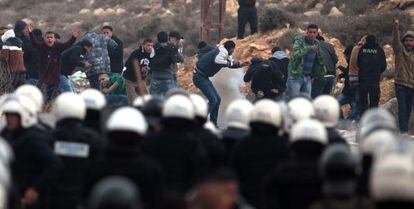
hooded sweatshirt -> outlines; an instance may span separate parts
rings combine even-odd
[[[153,79],[173,79],[175,72],[173,65],[177,63],[178,62],[177,57],[177,55],[178,51],[169,43],[157,43],[154,48],[155,52],[155,56],[150,60],[150,62],[149,66],[151,70]]]
[[[382,48],[377,43],[373,42],[374,43],[367,42],[359,51],[358,57],[358,61],[357,63],[360,70],[358,75],[360,83],[361,82],[372,84],[379,85],[380,77],[381,73],[384,72],[387,66],[385,54]]]
[[[271,64],[273,69],[275,69],[277,65],[279,69],[279,71],[280,69],[284,76],[284,82],[286,83],[288,76],[288,71],[289,59],[284,51],[276,51],[276,53],[275,51],[270,59],[269,57],[269,60]]]
[[[395,74],[394,78],[395,80],[395,84],[405,86],[410,88],[414,88],[414,53],[413,53],[405,48],[402,41],[408,36],[414,37],[414,31],[410,31],[406,32],[400,41],[400,34],[398,30],[394,29],[393,34],[393,39],[392,46],[395,53]]]
[[[21,39],[23,43],[22,46],[24,61],[24,65],[26,69],[26,73],[29,78],[38,79],[39,57],[38,51],[34,48],[30,40],[29,36],[23,34],[23,30],[25,29],[27,25],[28,24],[21,20],[18,20],[15,24],[14,32],[17,38]]]

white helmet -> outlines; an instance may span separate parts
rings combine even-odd
[[[360,122],[360,126],[357,132],[357,140],[359,140],[365,138],[370,134],[375,131],[379,129],[386,129],[392,131],[397,131],[397,126],[395,118],[394,118],[390,112],[383,108],[374,108],[366,111],[362,117]]]
[[[87,109],[95,110],[99,111],[103,109],[106,105],[106,100],[104,95],[99,91],[95,89],[89,88],[80,93],[80,96],[83,98]]]
[[[360,150],[363,155],[370,155],[374,157],[374,159],[381,156],[387,151],[389,150],[393,150],[397,149],[398,143],[396,136],[394,133],[388,130],[377,130],[372,133],[361,141],[360,146]]]
[[[6,165],[0,162],[0,187],[4,187],[9,188],[11,185],[11,174],[8,165]]]
[[[293,125],[290,136],[290,140],[292,144],[293,143],[300,141],[312,141],[325,145],[328,143],[328,137],[326,129],[323,124],[316,120],[312,119],[306,119],[300,121]]]
[[[389,111],[384,108],[373,108],[368,110],[363,114],[363,115],[360,121],[360,125],[363,126],[368,125],[375,122],[381,122],[385,124],[383,125],[387,125],[391,127],[392,128],[396,128],[396,121],[394,117]]]
[[[106,127],[108,131],[127,131],[134,132],[142,136],[146,134],[148,127],[148,125],[144,117],[141,112],[140,112],[134,108],[130,107],[121,107],[113,112],[110,116],[106,124]]]
[[[2,138],[0,136],[0,163],[2,163],[6,165],[10,165],[10,164],[13,160],[14,159],[14,155],[13,151],[8,142],[7,142]]]
[[[307,99],[301,97],[297,97],[288,102],[289,113],[293,121],[296,122],[304,119],[308,119],[313,117],[315,116],[315,112],[313,104]]]
[[[239,128],[245,130],[249,130],[250,116],[250,114],[253,109],[253,105],[247,100],[241,99],[233,101],[229,106],[228,106],[226,111],[227,127]]]
[[[207,118],[208,112],[208,106],[207,102],[203,97],[198,94],[190,94],[190,98],[193,103],[195,107],[195,113],[197,117],[206,118]]]
[[[370,193],[375,202],[390,201],[405,201],[412,202],[414,199],[414,168],[413,159],[411,155],[396,154],[390,154],[375,163],[372,169],[370,188]]]
[[[189,97],[182,95],[177,94],[172,96],[168,98],[164,104],[162,114],[164,118],[168,118],[172,117],[186,119],[190,120],[194,120],[195,116],[195,112],[193,103],[192,102]]]
[[[68,118],[72,118],[77,119],[84,120],[84,119],[86,115],[86,106],[83,98],[79,95],[75,93],[70,92],[67,92],[60,94],[56,99],[54,103],[53,109],[55,117],[57,121]]]
[[[35,86],[26,84],[19,87],[15,90],[15,94],[19,96],[26,96],[33,100],[34,104],[35,103],[37,110],[37,112],[41,112],[44,102],[43,94],[42,93],[39,88],[38,88]]]
[[[323,95],[316,97],[315,100],[314,99],[313,104],[316,114],[316,118],[321,122],[327,127],[329,128],[333,128],[337,126],[339,121],[340,113],[340,106],[337,100],[333,96],[327,95]]]
[[[20,115],[21,121],[21,125],[23,128],[27,128],[37,124],[38,123],[37,114],[37,107],[32,99],[27,98],[29,97],[23,96],[9,96],[9,97],[5,99],[4,103],[2,105],[2,109],[4,113],[14,113]]]
[[[252,110],[250,114],[250,122],[259,122],[271,125],[278,128],[281,128],[283,119],[282,118],[282,114],[279,105],[275,102],[271,100],[267,99],[262,99],[255,103]]]

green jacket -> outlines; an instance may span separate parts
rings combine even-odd
[[[304,76],[303,71],[303,58],[311,49],[312,44],[308,41],[306,41],[304,36],[296,36],[294,44],[292,54],[288,67],[289,76],[296,77],[302,77]],[[316,78],[323,79],[324,73],[324,65],[320,50],[319,41],[316,41],[316,44],[319,46],[312,72],[312,77]]]

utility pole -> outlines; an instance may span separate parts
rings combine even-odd
[[[224,38],[225,33],[226,5],[226,0],[218,0],[219,12],[218,10],[219,16],[218,22],[214,22],[211,14],[215,11],[213,11],[214,1],[216,0],[201,0],[201,20],[202,24],[200,32],[200,39],[208,43],[211,39],[210,33],[212,29],[217,29],[219,33],[219,38],[220,40]]]

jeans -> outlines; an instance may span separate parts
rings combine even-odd
[[[38,82],[38,79],[28,79],[27,81],[26,79],[26,84],[33,85],[33,86],[37,86]]]
[[[288,84],[289,97],[292,98],[296,97],[300,95],[304,95],[310,97],[312,87],[311,84],[312,83],[311,78],[310,76],[306,76],[304,77],[289,77],[287,82]]]
[[[401,132],[408,132],[409,130],[409,121],[412,109],[412,107],[414,96],[414,89],[400,85],[396,84],[395,86],[396,96],[398,104],[398,115],[399,127]]]
[[[107,103],[107,105],[113,107],[119,107],[128,106],[128,100],[127,96],[123,95],[107,95],[105,96]]]
[[[378,82],[378,84],[374,83],[360,82],[359,85],[359,91],[358,89],[359,95],[359,112],[361,116],[362,116],[364,112],[369,108],[367,107],[371,108],[378,107],[380,96],[380,87]]]
[[[333,75],[331,76],[326,76],[325,79],[325,83],[323,91],[323,94],[328,94],[329,96],[332,92],[333,87],[335,79],[335,76]]]
[[[251,34],[257,33],[258,24],[257,9],[253,6],[251,7],[240,7],[238,10],[238,33],[237,37],[238,39],[242,39],[244,38],[245,28],[246,24],[249,23],[250,27]]]
[[[357,97],[352,95],[340,94],[337,98],[339,104],[342,106],[346,104],[349,104],[351,108],[351,111],[347,119],[351,120],[359,118],[358,117],[358,112]],[[344,116],[342,110],[340,112],[340,118],[344,120]]]
[[[209,101],[209,107],[208,111],[210,115],[210,121],[216,125],[217,125],[217,121],[219,108],[221,101],[221,99],[217,91],[208,77],[204,77],[204,76],[196,72],[193,75],[193,82],[196,87],[199,88]]]
[[[90,84],[90,88],[91,88],[95,89],[100,90],[101,88],[99,80],[99,74],[94,74],[96,75],[91,75],[86,78],[88,79]]]
[[[156,79],[152,78],[151,81],[149,91],[151,95],[160,95],[165,96],[166,93],[171,89],[176,88],[175,81],[172,79]]]
[[[74,87],[73,87],[71,82],[67,76],[61,75],[60,78],[59,87],[57,88],[59,88],[61,92],[75,92]]]
[[[312,83],[311,92],[311,96],[312,98],[316,98],[318,96],[322,95],[324,92],[325,84],[326,84],[324,79],[315,78]]]

